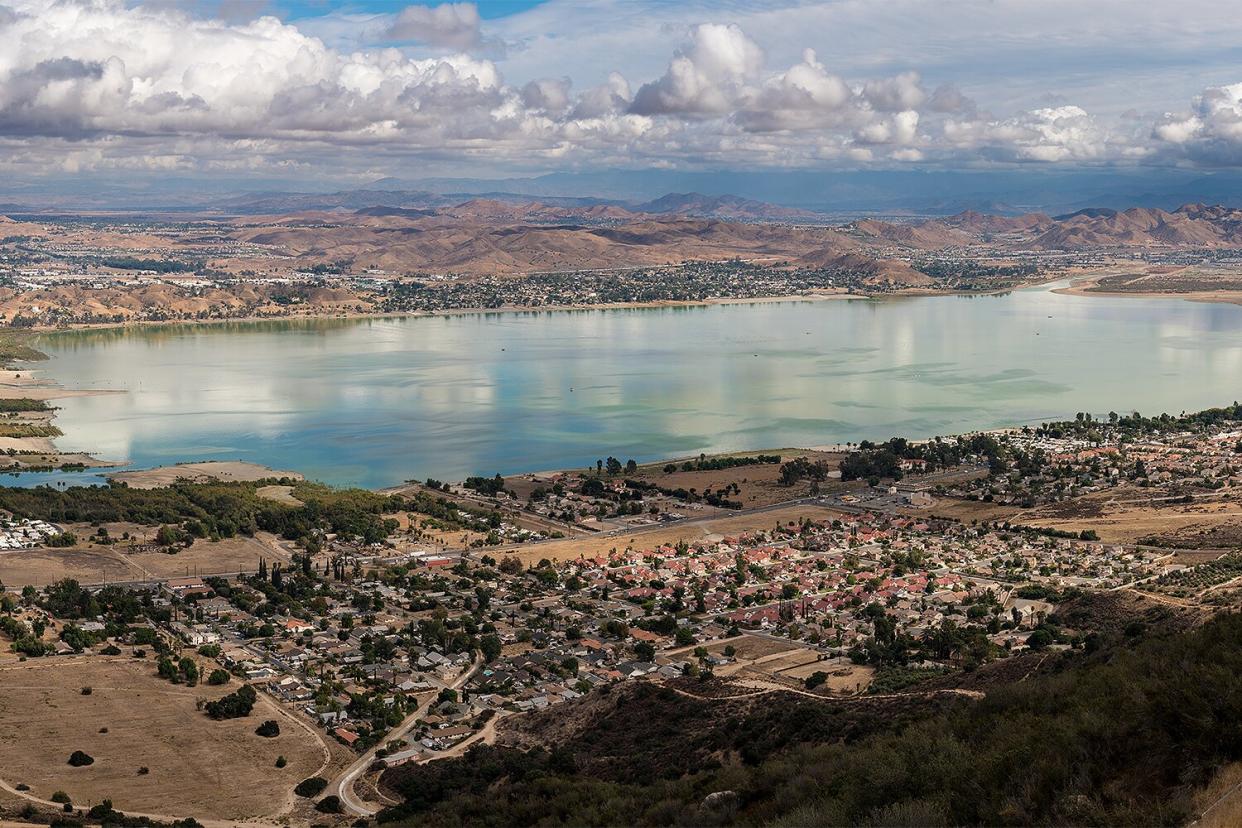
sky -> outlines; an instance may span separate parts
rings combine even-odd
[[[770,2],[638,0],[502,0],[474,3],[295,0],[0,0],[0,179],[73,181],[100,174],[210,181],[213,177],[360,184],[379,178],[531,176],[549,172],[642,171],[1028,170],[1231,170],[1242,164],[1242,18],[1217,0],[774,0]]]

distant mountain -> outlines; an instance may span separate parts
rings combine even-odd
[[[540,207],[520,211],[539,223],[513,221],[508,206],[483,199],[461,203],[431,216],[378,215],[353,213],[291,215],[266,221],[237,220],[232,235],[242,241],[280,246],[284,250],[311,263],[349,258],[357,268],[377,268],[397,272],[425,271],[476,274],[505,274],[544,270],[568,270],[673,264],[689,260],[716,261],[737,258],[776,262],[800,261],[805,256],[827,256],[853,251],[858,245],[831,228],[630,215],[626,220],[595,223],[542,223]],[[616,207],[597,207],[582,209],[615,216]]]
[[[457,218],[488,222],[533,222],[544,223],[567,222],[612,223],[639,218],[635,213],[618,206],[609,204],[549,204],[538,201],[501,200],[492,198],[478,198],[438,210],[439,214]]]
[[[220,211],[242,214],[279,214],[318,210],[354,210],[378,207],[393,207],[409,209],[429,209],[449,203],[450,200],[436,194],[424,191],[384,190],[360,189],[326,193],[269,192],[243,194],[215,201],[209,206]]]
[[[669,193],[657,199],[635,205],[634,211],[657,214],[673,214],[691,217],[742,220],[773,221],[801,219],[822,219],[823,215],[811,211],[781,206],[732,195],[709,196],[699,193]]]
[[[417,218],[435,215],[435,211],[430,210],[382,206],[363,208],[355,211],[356,215],[383,217],[386,216],[397,216],[407,218]]]
[[[1096,248],[1151,247],[1189,248],[1242,247],[1242,209],[1220,205],[1186,204],[1171,212],[1156,208],[1131,208],[1121,211],[1108,208],[1087,208],[1052,218],[1040,212],[1008,217],[967,212],[945,218],[911,222],[888,222],[868,219],[855,222],[844,228],[848,234],[873,245],[886,244],[920,250],[933,250],[977,244],[1006,245],[1047,250],[1076,250]]]

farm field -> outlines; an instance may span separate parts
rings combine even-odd
[[[215,722],[196,710],[196,699],[217,697],[239,686],[235,680],[227,687],[187,687],[171,684],[156,677],[150,660],[40,659],[0,668],[0,778],[10,785],[27,784],[33,796],[45,799],[62,790],[76,803],[86,804],[110,797],[118,809],[137,813],[191,815],[201,819],[238,820],[278,815],[292,805],[291,788],[300,780],[318,772],[329,754],[318,737],[295,723],[262,693],[250,717]],[[269,739],[254,735],[254,729],[267,718],[281,722],[281,735]],[[75,750],[83,750],[96,760],[90,766],[71,768],[66,760]],[[274,766],[277,755],[284,755],[289,763],[281,770]],[[80,691],[86,686],[93,688],[88,696]]]

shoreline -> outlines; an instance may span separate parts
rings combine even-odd
[[[1061,295],[1095,298],[1176,299],[1200,303],[1242,305],[1242,290],[1234,291],[1225,290],[1209,291],[1196,291],[1180,293],[1153,291],[1113,291],[1096,289],[1105,275],[1074,278],[1068,286],[1053,289],[1051,292]]]
[[[27,436],[23,437],[0,437],[0,456],[7,456],[18,462],[25,462],[25,458],[39,458],[49,462],[35,463],[32,468],[6,470],[13,473],[47,472],[49,464],[54,472],[68,465],[96,469],[115,468],[123,463],[101,460],[88,452],[68,452],[60,450],[56,444],[57,436]],[[45,403],[66,398],[127,393],[119,390],[91,389],[69,389],[55,381],[43,378],[33,362],[26,360],[13,360],[13,364],[0,369],[0,400],[32,400]],[[54,426],[57,407],[49,406],[42,424]]]
[[[699,300],[665,300],[587,304],[531,305],[504,305],[496,307],[468,307],[427,311],[381,311],[357,313],[322,312],[276,316],[243,316],[207,319],[132,320],[101,323],[75,323],[63,326],[37,326],[25,330],[25,336],[38,337],[73,332],[139,329],[150,327],[188,326],[192,327],[275,322],[359,321],[394,319],[413,319],[513,313],[546,313],[624,310],[653,310],[673,308],[703,308],[752,304],[817,302],[826,301],[882,301],[917,298],[996,296],[1042,287],[1069,279],[1073,282],[1065,287],[1050,289],[1055,294],[1091,297],[1127,296],[1141,298],[1181,298],[1190,301],[1210,301],[1242,304],[1242,291],[1235,297],[1224,291],[1199,294],[1185,294],[1150,292],[1108,292],[1087,290],[1102,277],[1068,277],[1063,273],[1015,285],[985,290],[937,290],[926,288],[907,288],[891,292],[859,293],[844,291],[828,291],[748,297],[716,297]],[[61,396],[76,395],[70,391]]]
[[[338,313],[334,312],[295,314],[280,316],[243,316],[214,319],[129,320],[120,322],[92,323],[75,323],[64,326],[38,326],[28,329],[29,336],[46,336],[64,332],[120,330],[154,327],[227,325],[237,323],[339,321],[430,318],[511,313],[568,312],[681,308],[702,308],[733,305],[835,301],[879,301],[914,298],[996,296],[1064,280],[1065,276],[1056,276],[1012,286],[979,291],[963,290],[936,290],[925,288],[909,288],[891,292],[853,293],[846,291],[827,291],[747,297],[716,297],[699,300],[664,300],[586,304],[532,305],[504,305],[496,307],[468,307],[428,311],[384,311],[356,313]]]
[[[1015,286],[988,291],[938,291],[916,290],[879,294],[862,294],[840,291],[755,297],[723,297],[697,301],[659,301],[581,305],[505,306],[494,308],[467,308],[439,311],[350,314],[309,314],[280,317],[239,317],[234,319],[134,321],[117,323],[75,325],[63,328],[34,329],[15,333],[21,340],[37,343],[39,338],[62,332],[140,328],[148,326],[254,324],[265,322],[309,322],[339,319],[342,323],[362,320],[464,316],[486,314],[654,309],[730,305],[795,303],[846,300],[868,300],[911,297],[996,295],[1040,288],[1067,280],[1063,274]],[[9,367],[0,370],[0,399],[30,399],[46,401],[73,397],[128,393],[121,389],[70,389],[42,376],[46,372],[36,361],[18,359]],[[0,456],[9,448],[31,455],[44,455],[57,457],[53,472],[63,464],[85,465],[87,469],[116,469],[130,465],[130,460],[102,460],[87,451],[63,452],[56,447],[56,437],[0,437]],[[1072,277],[1069,285],[1047,289],[1051,293],[1079,296],[1136,296],[1142,298],[1182,298],[1191,300],[1242,303],[1242,296],[1223,298],[1201,298],[1196,295],[1181,294],[1093,292],[1088,289],[1103,276]],[[982,433],[1000,433],[1021,428],[1023,424],[1009,424],[986,430]],[[803,447],[799,450],[843,450],[841,445],[827,446]],[[40,464],[26,472],[48,471],[47,464]],[[193,464],[200,461],[188,458],[174,465]],[[746,453],[751,449],[736,449],[722,454]],[[50,424],[56,416],[54,408],[46,421]],[[377,487],[381,491],[401,484]]]

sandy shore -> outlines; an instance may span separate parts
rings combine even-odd
[[[106,476],[111,480],[125,483],[133,488],[148,489],[163,487],[179,482],[250,482],[272,478],[304,479],[300,473],[289,471],[274,470],[268,467],[243,461],[206,461],[202,462],[189,462],[143,470],[117,472]]]
[[[1155,298],[1179,299],[1196,302],[1242,304],[1242,290],[1237,291],[1227,290],[1188,292],[1179,293],[1155,291],[1112,291],[1096,289],[1105,275],[1077,279],[1068,286],[1052,290],[1056,294],[1086,297]]]
[[[84,453],[64,453],[59,451],[53,437],[0,437],[0,452],[17,452],[10,460],[21,465],[37,467],[58,466],[66,464],[99,467],[113,465]],[[52,381],[41,378],[38,370],[24,366],[19,368],[0,369],[0,399],[27,399],[47,401],[72,397],[97,395],[124,392],[101,390],[87,390],[67,389]],[[48,412],[21,416],[22,422],[35,422],[51,425],[55,421],[55,410]]]
[[[52,381],[39,378],[39,369],[23,368],[14,369],[0,369],[0,399],[31,399],[45,401],[72,397],[101,395],[125,392],[120,391],[67,389]]]

